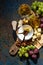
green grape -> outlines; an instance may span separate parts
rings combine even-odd
[[[30,48],[30,49],[34,50],[32,49],[35,49],[35,46],[31,45]]]
[[[37,2],[38,7],[42,4],[39,2]]]
[[[33,6],[34,12],[36,10],[36,6]]]
[[[25,53],[25,57],[29,57],[29,54],[27,53]]]
[[[37,6],[35,5],[37,5],[37,1],[36,1],[32,3],[34,4],[33,5]]]
[[[25,47],[22,46],[19,50],[18,54],[19,53],[23,54],[22,55],[26,52]]]
[[[26,50],[28,50],[28,47],[25,47]]]
[[[35,11],[38,13],[36,14],[41,14],[41,11],[39,10]]]
[[[43,2],[40,3],[42,7],[43,3]]]
[[[28,52],[27,51],[26,47],[24,50],[24,53]]]
[[[26,49],[24,53],[28,52],[26,51]]]
[[[41,12],[43,12],[43,8],[42,7]]]
[[[20,51],[18,51],[18,54],[20,54]]]
[[[43,9],[43,4],[41,7],[41,4],[39,8],[42,9]]]
[[[37,7],[35,6],[31,6],[31,10],[32,8],[35,12]]]
[[[32,49],[35,49],[37,47],[33,46]]]
[[[40,7],[37,9],[41,11],[41,7]]]
[[[24,47],[20,48],[23,50],[26,48]]]
[[[30,45],[30,49],[34,48],[33,47],[33,45]]]
[[[22,50],[23,53],[26,51]]]
[[[19,54],[20,57],[22,57],[22,54]]]
[[[29,51],[30,47],[30,46],[27,46]]]
[[[21,48],[18,50],[21,51]]]
[[[28,47],[29,51],[31,47],[29,45]]]
[[[24,49],[26,47],[22,46],[21,48]]]
[[[22,56],[25,52],[23,49],[21,52]]]
[[[37,14],[41,14],[42,16],[43,12],[43,2],[40,2],[36,1],[34,2],[33,2],[31,6],[32,10],[36,12]]]

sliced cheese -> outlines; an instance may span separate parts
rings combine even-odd
[[[22,26],[18,29],[18,33],[23,33],[24,31]]]
[[[32,38],[35,39],[38,37],[35,35],[34,34]]]
[[[37,38],[40,39],[41,37],[41,33],[37,33]]]
[[[28,33],[25,37],[25,40],[28,40],[32,38],[33,34],[33,29],[32,31]]]
[[[37,30],[40,34],[41,32],[41,28],[38,28]]]
[[[22,41],[24,40],[24,35],[22,34],[17,34],[18,38]]]
[[[34,34],[37,34],[37,30],[36,31],[35,29]]]

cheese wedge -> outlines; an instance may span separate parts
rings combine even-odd
[[[18,34],[21,33],[25,32],[24,31],[22,25],[18,30]]]
[[[22,34],[17,34],[18,38],[22,41],[24,40],[24,35]]]

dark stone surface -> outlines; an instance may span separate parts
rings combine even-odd
[[[0,0],[0,65],[43,65],[43,48],[40,49],[40,56],[39,59],[38,59],[36,64],[33,61],[29,59],[29,60],[24,60],[22,61],[20,60],[20,58],[18,57],[18,55],[16,55],[15,57],[10,56],[10,54],[9,54],[9,49],[11,45],[14,43],[14,38],[13,38],[13,30],[12,30],[11,22],[12,20],[17,20],[20,19],[17,13],[17,9],[18,9],[18,7],[20,6],[20,4],[22,4],[22,3],[27,3],[27,4],[31,5],[32,2],[35,0]],[[39,0],[38,1],[39,1]],[[41,0],[40,1],[41,1]],[[42,1],[43,1],[43,0]]]

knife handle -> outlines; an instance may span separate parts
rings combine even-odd
[[[17,21],[12,21],[12,23],[11,23],[14,31],[16,31],[17,23]]]

